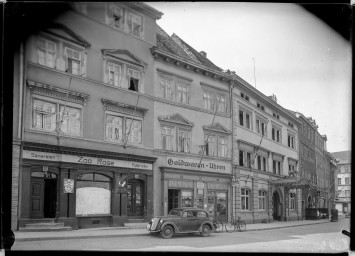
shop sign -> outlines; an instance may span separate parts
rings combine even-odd
[[[205,185],[204,182],[198,181],[196,185],[197,189],[204,189],[205,186],[203,185]]]
[[[102,166],[119,167],[138,169],[148,170],[152,170],[152,164],[146,163],[137,162],[120,160],[113,159],[109,159],[93,157],[80,156],[63,154],[59,154],[43,152],[32,151],[24,150],[23,154],[23,158],[28,159],[41,160],[52,161],[65,162],[81,164],[94,165]]]
[[[228,186],[227,184],[219,183],[208,183],[207,187],[209,188],[207,189],[220,190],[228,190]]]
[[[191,181],[174,180],[169,180],[168,185],[170,187],[187,188],[193,188],[193,182]]]
[[[74,179],[64,179],[64,193],[74,193]]]
[[[200,159],[186,159],[174,157],[167,157],[167,166],[169,167],[173,167],[181,169],[186,169],[203,171],[214,172],[226,173],[230,173],[231,169],[231,164],[223,162],[222,162],[203,160],[200,165]]]

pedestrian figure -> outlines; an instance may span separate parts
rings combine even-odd
[[[317,210],[317,218],[319,221],[320,217],[320,213],[318,209]]]

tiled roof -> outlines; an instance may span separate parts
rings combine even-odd
[[[170,37],[160,26],[157,26],[157,48],[161,49],[168,52],[176,55],[190,61],[200,64],[217,71],[224,71],[209,60],[198,52],[196,50],[186,43],[175,34]]]
[[[348,151],[344,151],[329,153],[337,160],[339,160],[339,164],[351,163],[351,152],[350,150]]]

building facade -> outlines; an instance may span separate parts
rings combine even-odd
[[[153,214],[153,165],[156,159],[153,153],[154,143],[153,139],[154,127],[153,117],[154,103],[152,96],[154,80],[153,61],[150,48],[156,44],[156,21],[163,14],[143,3],[78,3],[70,10],[59,17],[44,30],[31,36],[22,46],[15,58],[14,102],[18,103],[14,110],[13,163],[12,228],[17,229],[33,222],[42,222],[55,220],[73,228],[108,226],[120,226],[131,218],[145,219]]]
[[[154,169],[154,213],[158,215],[166,214],[174,207],[196,207],[206,209],[213,217],[217,214],[224,218],[228,218],[231,208],[232,154],[232,131],[230,99],[231,78],[221,69],[208,60],[205,52],[198,52],[176,35],[169,36],[163,29],[158,28],[157,39],[157,46],[150,49],[154,58],[154,92],[156,97],[154,104],[154,153],[157,160]]]
[[[298,128],[300,124],[297,118],[277,103],[276,96],[267,97],[243,80],[236,76],[236,82],[233,91],[233,177],[237,181],[233,189],[233,215],[241,216],[245,220],[250,223],[278,220],[299,220],[301,215],[301,190],[297,187],[283,182],[283,180],[295,177],[298,172],[299,166],[298,147],[299,149]]]
[[[334,152],[330,154],[334,157],[337,163],[338,168],[337,172],[336,183],[336,194],[335,205],[337,210],[338,208],[339,213],[344,214],[350,212],[351,208],[351,151],[342,151],[338,152]]]

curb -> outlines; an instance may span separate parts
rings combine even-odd
[[[51,240],[58,240],[77,239],[87,239],[94,238],[109,237],[107,238],[115,237],[119,237],[123,236],[125,237],[144,236],[148,236],[151,234],[149,233],[141,233],[131,234],[123,233],[121,234],[112,234],[90,235],[82,235],[76,236],[48,237],[26,238],[21,238],[15,239],[15,242],[30,241],[37,241],[44,240],[42,241]],[[312,225],[322,224],[324,223],[328,223],[331,221],[326,221],[328,222],[319,222],[303,224],[284,226],[273,227],[261,228],[254,228],[248,229],[243,232],[252,231],[258,231],[269,230],[286,228],[293,227]],[[126,229],[124,230],[133,229],[131,228],[119,228],[122,229]],[[137,229],[145,229],[143,228],[134,228]]]

